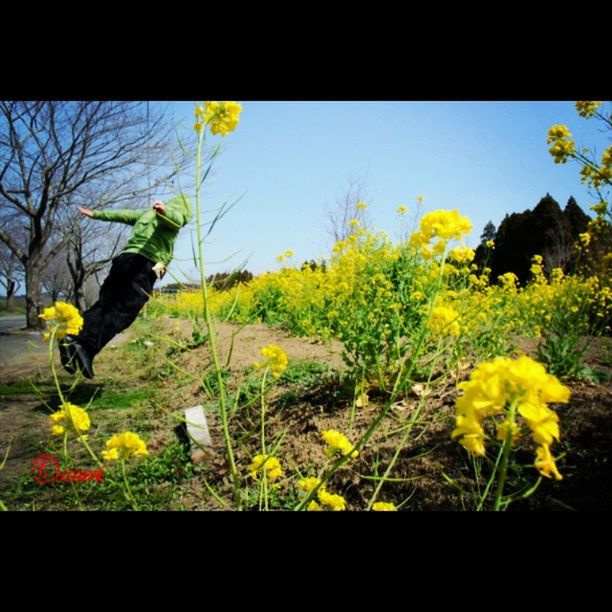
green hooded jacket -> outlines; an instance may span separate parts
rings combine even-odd
[[[124,252],[140,254],[154,262],[162,262],[167,266],[171,261],[173,254],[173,248],[180,229],[191,221],[192,214],[191,207],[188,199],[184,196],[177,196],[164,203],[165,211],[164,215],[156,213],[153,209],[139,210],[93,211],[93,218],[106,221],[126,223],[134,226],[132,234],[123,251]]]

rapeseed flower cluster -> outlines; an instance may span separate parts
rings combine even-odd
[[[61,301],[57,301],[54,306],[45,308],[39,317],[45,320],[52,326],[56,327],[55,336],[58,339],[62,339],[69,335],[76,335],[81,331],[83,324],[83,319],[76,307],[71,304]],[[43,334],[44,341],[48,341],[52,333],[48,331]]]
[[[113,435],[106,443],[106,449],[101,453],[104,460],[111,461],[129,458],[133,456],[147,456],[148,452],[145,441],[141,439],[138,434],[129,431]]]
[[[242,106],[236,102],[230,101],[206,101],[203,106],[197,106],[195,110],[195,119],[194,130],[199,133],[206,125],[210,125],[210,130],[213,135],[219,134],[224,137],[229,133],[235,130],[239,122],[239,117],[242,110]]]
[[[268,480],[273,481],[279,479],[283,474],[282,468],[278,458],[265,454],[257,454],[253,459],[248,469],[250,477],[256,480],[264,471]]]
[[[354,449],[354,444],[352,444],[344,434],[334,429],[328,429],[321,434],[324,441],[328,446],[326,452],[328,456],[333,457],[337,456],[338,454],[345,455],[350,455],[350,458],[356,458],[358,455],[358,451]]]
[[[307,508],[308,511],[319,511],[328,509],[334,511],[341,511],[346,510],[347,506],[346,500],[341,496],[337,494],[332,494],[327,491],[325,486],[320,486],[317,492],[318,501],[312,499]],[[317,478],[313,477],[310,477],[299,480],[298,487],[308,494],[319,485],[321,481]]]
[[[261,355],[265,360],[263,363],[256,362],[252,363],[255,368],[262,368],[269,367],[274,378],[279,378],[287,368],[288,364],[288,359],[287,355],[281,347],[275,344],[271,344],[259,350]]]
[[[90,418],[87,412],[82,408],[69,402],[64,402],[58,411],[52,413],[49,417],[51,424],[51,431],[53,435],[58,436],[63,435],[68,429],[74,432],[79,436],[89,431],[91,425]]]
[[[460,443],[472,454],[484,456],[486,435],[482,422],[489,417],[500,417],[502,421],[497,420],[497,439],[505,440],[509,434],[514,444],[520,437],[521,427],[516,417],[518,413],[537,445],[535,466],[542,475],[548,478],[562,479],[549,449],[554,440],[559,440],[560,434],[557,414],[547,406],[548,402],[568,403],[571,390],[559,382],[556,377],[547,373],[543,365],[526,356],[522,356],[517,359],[498,357],[492,361],[479,364],[472,373],[469,380],[458,385],[462,393],[456,403],[456,427],[450,436],[460,438]]]
[[[553,157],[555,163],[566,163],[568,158],[574,156],[575,152],[575,144],[571,137],[572,135],[567,127],[562,124],[556,124],[549,129],[548,134],[547,143],[552,145],[549,150],[550,153]]]
[[[593,117],[599,107],[602,103],[602,101],[577,101],[575,104],[576,109],[581,117],[588,118]]]

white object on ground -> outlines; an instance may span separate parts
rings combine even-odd
[[[203,405],[198,405],[193,407],[185,409],[185,415],[187,431],[190,440],[191,448],[191,459],[195,462],[200,461],[205,458],[207,449],[211,447],[212,443],[204,410]]]

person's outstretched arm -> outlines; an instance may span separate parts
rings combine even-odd
[[[79,206],[78,208],[81,213],[88,217],[100,220],[119,222],[130,225],[134,225],[145,211],[124,210],[110,211],[93,211]]]

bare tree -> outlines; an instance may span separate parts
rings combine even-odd
[[[143,197],[151,182],[150,168],[156,166],[155,185],[164,183],[179,170],[180,163],[166,169],[173,153],[169,148],[172,127],[164,120],[163,113],[155,112],[152,117],[144,103],[87,101],[83,102],[14,102],[0,102],[0,241],[7,245],[25,268],[27,319],[28,327],[39,327],[42,292],[41,275],[46,258],[52,258],[64,248],[71,237],[65,226],[58,232],[60,219],[70,205],[86,203],[89,208],[105,207]],[[6,229],[5,218],[16,213],[28,230],[27,242],[21,245]],[[85,200],[93,194],[106,196],[93,202]]]
[[[345,240],[360,227],[368,224],[368,218],[367,209],[356,206],[361,202],[367,203],[367,179],[363,178],[355,179],[351,177],[348,182],[347,189],[343,196],[336,198],[332,205],[326,204],[325,213],[326,231],[333,238],[334,242]],[[359,221],[359,226],[350,223],[354,219]]]
[[[52,257],[45,257],[45,265],[41,273],[41,278],[42,286],[45,292],[50,298],[53,303],[59,298],[70,299],[71,295],[71,282],[70,275],[66,259],[67,248],[65,245],[60,251],[55,253]]]
[[[14,308],[14,301],[15,295],[20,288],[23,271],[20,261],[8,247],[0,242],[0,284],[4,287],[6,298],[6,310],[11,312]]]

